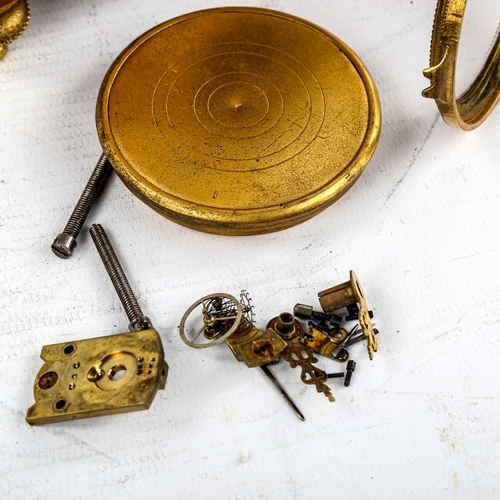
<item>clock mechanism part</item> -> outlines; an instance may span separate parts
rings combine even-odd
[[[322,393],[332,402],[336,401],[326,381],[330,378],[339,378],[341,374],[328,374],[316,365],[318,354],[340,363],[349,362],[344,385],[348,387],[356,364],[349,359],[349,352],[345,349],[366,339],[371,360],[379,345],[375,337],[378,332],[371,323],[372,311],[368,311],[363,291],[355,273],[351,271],[350,280],[319,293],[319,300],[324,312],[315,311],[311,305],[295,304],[294,313],[284,312],[270,320],[263,331],[254,324],[253,307],[247,293],[242,291],[239,299],[227,293],[215,293],[200,298],[187,309],[179,323],[179,333],[184,343],[196,349],[211,347],[225,342],[237,360],[246,364],[247,368],[259,368],[273,384],[300,419],[305,420],[303,415],[268,367],[283,359],[293,368],[299,367],[301,381],[307,385],[314,385],[318,393]],[[348,332],[345,328],[345,322],[359,321]],[[304,328],[300,319],[308,321],[308,329]],[[339,314],[344,310],[348,310],[345,316]]]
[[[103,228],[98,224],[91,227],[90,233],[101,258],[130,320],[130,332],[121,334],[44,346],[41,353],[44,364],[37,374],[34,385],[35,404],[28,409],[26,419],[31,426],[149,409],[157,392],[165,387],[168,370],[161,339],[148,318],[143,314],[120,264]]]
[[[500,31],[496,36],[489,54],[481,70],[467,90],[461,95],[456,97],[455,87],[456,69],[462,26],[467,0],[438,0],[437,4],[432,33],[430,56],[430,67],[423,71],[424,76],[430,80],[430,86],[422,92],[423,97],[434,99],[443,119],[448,125],[467,131],[475,129],[488,117],[500,99]]]
[[[354,271],[350,270],[350,280],[346,282],[318,293],[319,302],[324,312],[331,313],[346,307],[349,313],[348,318],[352,318],[356,314],[363,333],[367,339],[367,348],[370,359],[373,359],[374,352],[377,352],[378,346],[378,342],[376,338],[367,304],[362,287]]]
[[[334,203],[356,182],[374,153],[380,135],[381,111],[376,87],[364,64],[346,44],[327,31],[307,21],[284,13],[260,8],[225,7],[191,13],[162,23],[137,38],[113,62],[102,82],[96,106],[97,131],[104,154],[121,179],[134,195],[162,215],[175,222],[196,230],[226,235],[250,235],[282,230],[307,220]]]
[[[0,0],[0,60],[6,56],[9,44],[21,35],[28,25],[30,20],[31,12],[30,7],[27,0]]]

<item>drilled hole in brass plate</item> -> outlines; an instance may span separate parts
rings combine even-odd
[[[55,372],[46,372],[40,379],[39,382],[39,386],[42,390],[46,390],[49,389],[54,386],[57,382],[58,378],[58,374]]]
[[[121,379],[126,373],[126,367],[122,365],[118,365],[111,368],[108,373],[108,377],[113,381],[117,381]]]
[[[66,405],[66,401],[63,399],[56,401],[55,405],[54,405],[57,410],[63,410]]]
[[[74,350],[75,349],[73,345],[67,345],[64,349],[64,354],[68,354],[67,355],[71,354]]]
[[[96,365],[90,369],[87,375],[87,379],[95,383],[99,389],[107,391],[113,391],[121,389],[131,381],[141,370],[138,365],[136,356],[129,352],[124,351],[111,354],[106,356]],[[95,376],[95,374],[101,374],[101,376]]]

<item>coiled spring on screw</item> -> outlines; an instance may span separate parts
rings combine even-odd
[[[137,331],[152,328],[151,321],[143,313],[134,294],[105,231],[100,224],[93,224],[90,229],[90,233],[106,269],[125,310],[130,322],[130,330]]]

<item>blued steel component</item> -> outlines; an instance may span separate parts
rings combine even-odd
[[[350,360],[347,365],[346,372],[346,374],[344,382],[344,386],[347,387],[349,386],[351,381],[352,375],[356,367],[356,363],[352,360]]]

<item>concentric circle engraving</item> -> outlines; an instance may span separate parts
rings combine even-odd
[[[240,128],[250,127],[257,124],[265,118],[269,110],[269,102],[265,93],[256,86],[245,82],[236,81],[224,84],[213,91],[208,100],[207,107],[212,118],[222,125],[227,127]]]
[[[281,13],[255,8],[218,8],[186,15],[158,26],[141,36],[118,57],[103,82],[97,108],[98,132],[105,152],[125,184],[140,198],[160,213],[188,227],[224,234],[250,234],[283,229],[309,218],[342,196],[358,178],[374,151],[380,131],[380,111],[377,93],[369,74],[354,53],[333,35],[306,21]]]
[[[278,89],[269,80],[258,75],[247,73],[230,72],[216,76],[204,83],[196,93],[194,101],[194,111],[201,124],[214,134],[232,139],[236,139],[256,137],[265,133],[277,124],[283,113],[283,99]],[[227,129],[229,124],[224,121],[229,119],[228,112],[236,115],[229,121],[232,123],[231,130]],[[226,114],[226,118],[222,118],[222,114]]]
[[[315,139],[323,123],[325,106],[322,89],[312,73],[301,63],[285,53],[264,45],[247,43],[229,43],[209,46],[190,54],[171,67],[160,80],[154,97],[153,112],[158,128],[169,145],[190,160],[211,168],[241,171],[270,168],[297,155]]]

